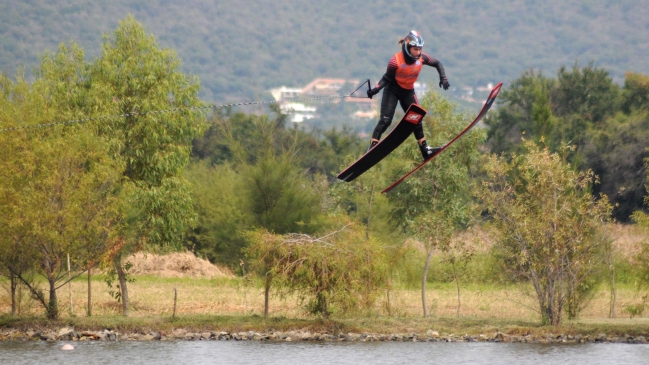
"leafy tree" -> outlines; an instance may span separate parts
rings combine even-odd
[[[580,69],[576,62],[569,72],[564,65],[559,68],[556,80],[547,78],[533,70],[528,70],[518,79],[511,83],[511,87],[501,92],[498,112],[495,118],[487,121],[489,127],[489,144],[493,152],[498,153],[505,151],[510,152],[517,151],[521,144],[521,137],[536,141],[541,141],[553,151],[557,151],[564,142],[577,146],[575,153],[579,153],[588,139],[588,130],[595,126],[601,126],[607,118],[615,114],[619,109],[619,87],[613,83],[607,71],[594,67],[593,63]]]
[[[91,77],[96,108],[107,115],[123,115],[124,117],[112,119],[100,128],[100,135],[111,143],[111,156],[123,166],[120,183],[123,196],[124,227],[120,233],[121,249],[114,252],[114,263],[120,283],[123,314],[129,315],[129,301],[126,279],[121,260],[123,253],[134,250],[145,241],[151,244],[167,244],[180,245],[181,238],[195,217],[186,181],[180,178],[180,173],[189,160],[191,141],[202,133],[202,114],[191,108],[201,105],[198,99],[199,86],[197,81],[184,75],[180,70],[180,62],[174,52],[160,48],[153,36],[147,35],[143,27],[130,15],[121,22],[111,37],[107,36],[102,47],[102,55],[93,66]],[[152,112],[171,109],[175,111],[162,114]]]
[[[387,278],[385,252],[377,242],[364,238],[363,228],[348,225],[337,231],[329,232],[321,236],[314,236],[303,234],[274,235],[263,229],[250,233],[250,246],[247,250],[250,256],[257,264],[269,269],[266,276],[274,279],[281,293],[288,294],[297,293],[300,301],[311,314],[320,314],[327,319],[336,307],[344,312],[355,308],[359,304],[369,309]],[[264,315],[268,314],[267,300]]]
[[[594,186],[593,191],[596,195],[602,193],[609,197],[610,201],[614,206],[613,217],[620,222],[628,222],[632,213],[636,210],[642,209],[646,193],[644,185],[646,173],[646,167],[644,161],[649,155],[646,148],[649,144],[649,112],[636,111],[630,115],[620,114],[608,119],[605,124],[590,133],[589,141],[584,149],[584,165],[592,169],[594,173],[600,177],[601,183]]]
[[[567,308],[569,316],[576,316],[593,290],[593,274],[600,262],[600,257],[606,237],[601,233],[602,224],[609,219],[611,207],[606,198],[597,200],[592,197],[590,189],[595,180],[593,172],[578,173],[566,162],[565,155],[553,154],[529,141],[525,144],[529,153],[511,156],[511,162],[507,162],[505,156],[486,156],[482,168],[486,175],[485,181],[476,191],[493,219],[492,223],[498,231],[498,249],[503,259],[503,268],[514,276],[529,280],[535,290],[543,323],[557,325],[561,323],[562,313]]]
[[[265,228],[274,233],[281,234],[296,232],[312,233],[318,230],[317,217],[321,212],[321,193],[314,190],[311,181],[293,163],[290,155],[285,154],[281,156],[267,156],[259,160],[256,165],[247,167],[243,173],[244,179],[243,191],[246,196],[247,203],[254,220],[256,226]]]
[[[549,100],[549,91],[554,88],[555,81],[547,78],[540,72],[532,70],[527,70],[507,88],[503,88],[497,101],[498,107],[494,117],[486,119],[485,123],[488,127],[488,144],[492,152],[499,153],[506,151],[516,151],[523,137],[538,139],[552,132],[556,122],[552,122],[552,111],[547,111],[547,104]]]
[[[638,253],[636,254],[635,259],[638,264],[640,281],[641,287],[645,288],[649,287],[649,242],[643,242]],[[649,228],[649,214],[641,210],[637,210],[632,215],[632,219],[639,225],[645,228]],[[649,173],[646,173],[645,187],[649,192]],[[649,156],[644,159],[645,167],[649,166]],[[649,196],[645,196],[644,203],[649,206]]]
[[[576,114],[595,125],[601,124],[607,116],[613,116],[619,109],[619,87],[614,83],[606,70],[596,67],[592,63],[580,69],[575,62],[570,73],[564,65],[559,68],[556,87],[551,96],[555,114],[562,117]]]
[[[402,183],[400,187],[390,192],[388,196],[393,205],[393,218],[400,222],[401,227],[411,232],[416,231],[426,247],[427,257],[422,276],[422,301],[424,316],[428,315],[426,300],[426,286],[429,266],[434,250],[449,245],[453,233],[465,228],[471,221],[477,212],[471,199],[472,167],[478,160],[479,155],[478,144],[485,139],[484,129],[475,128],[451,146],[441,155],[430,162],[426,169],[421,169],[418,173]],[[455,106],[435,93],[429,93],[422,101],[422,106],[431,111],[424,119],[428,145],[442,145],[454,137],[468,125],[471,117],[455,112]],[[391,164],[389,174],[391,181],[401,176],[422,160],[416,143],[407,143],[388,157]]]
[[[278,155],[288,148],[297,151],[295,162],[311,173],[319,173],[332,174],[340,168],[343,157],[352,152],[356,153],[360,151],[360,139],[351,128],[345,127],[340,129],[334,128],[326,131],[316,128],[308,131],[294,124],[292,128],[287,128],[286,117],[275,104],[271,104],[272,115],[248,115],[241,113],[230,114],[231,110],[222,110],[213,115],[208,122],[209,127],[203,136],[194,140],[192,154],[195,159],[208,160],[213,164],[234,163],[232,164],[253,163],[260,157],[267,153],[268,143],[272,143],[272,152]]]
[[[20,143],[9,143],[0,187],[11,208],[3,218],[4,233],[9,241],[7,247],[19,248],[4,258],[12,258],[12,262],[5,262],[10,271],[28,287],[34,296],[45,307],[48,319],[56,319],[59,314],[56,291],[67,277],[63,264],[67,255],[71,256],[74,270],[85,269],[103,255],[108,229],[116,215],[112,189],[116,176],[114,162],[107,157],[107,146],[90,131],[73,127],[72,128],[37,129],[20,135]],[[20,80],[10,94],[13,113],[12,117],[29,125],[37,125],[49,120],[67,120],[87,114],[87,68],[83,60],[83,52],[77,47],[61,46],[56,54],[44,55],[38,79],[30,86]],[[30,261],[37,264],[32,267],[47,279],[49,298],[35,285],[23,276],[24,264]]]
[[[188,232],[187,241],[191,246],[189,248],[200,254],[205,255],[210,261],[223,263],[233,267],[237,266],[243,254],[241,250],[245,247],[246,241],[242,234],[252,223],[252,218],[245,206],[245,199],[241,193],[242,176],[238,174],[228,165],[209,166],[203,160],[189,166],[184,175],[190,183],[192,188],[192,199],[197,216],[196,225]]]
[[[19,301],[17,296],[20,285],[20,277],[27,278],[28,273],[33,271],[35,264],[33,258],[26,252],[31,248],[26,242],[29,231],[29,227],[17,219],[17,208],[21,203],[20,189],[29,181],[29,170],[21,172],[19,163],[21,152],[25,147],[25,136],[23,131],[15,131],[15,133],[0,133],[0,143],[3,147],[0,151],[0,233],[0,266],[1,264],[0,274],[9,278],[9,293],[11,297],[11,313],[15,314],[20,311]],[[18,126],[19,121],[25,121],[19,117],[21,110],[31,108],[22,108],[16,100],[25,100],[29,86],[22,76],[17,77],[17,82],[15,83],[3,73],[0,77],[0,126],[9,128]]]
[[[630,114],[634,111],[639,110],[649,110],[649,76],[635,73],[626,72],[625,83],[622,92],[621,110],[626,114]]]

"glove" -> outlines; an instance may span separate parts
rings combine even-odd
[[[368,98],[372,99],[373,96],[379,93],[380,90],[378,88],[374,88],[367,91]]]
[[[440,78],[439,87],[445,89],[443,90],[447,90],[450,86],[450,85],[446,76],[444,76]]]

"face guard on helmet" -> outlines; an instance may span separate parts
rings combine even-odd
[[[409,52],[410,47],[423,47],[424,43],[423,39],[417,31],[411,30],[408,35],[404,38],[403,48],[404,54],[408,57],[413,61],[417,60],[420,57],[415,57],[411,55],[410,50]]]

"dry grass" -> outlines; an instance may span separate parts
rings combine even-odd
[[[217,277],[235,277],[229,269],[216,266],[204,259],[196,257],[192,252],[181,252],[162,255],[140,252],[128,257],[125,261],[134,265],[129,269],[129,273],[133,275],[152,275],[165,278],[178,277],[212,278]]]
[[[263,314],[263,290],[257,285],[252,285],[239,278],[225,279],[181,278],[160,278],[149,276],[141,276],[128,285],[131,302],[131,315],[136,317],[155,316],[172,316],[174,302],[174,289],[177,293],[177,315],[217,315],[222,316],[259,315]],[[534,298],[527,286],[505,287],[480,287],[470,286],[461,289],[461,317],[472,319],[503,319],[527,321],[535,321],[539,319]],[[364,310],[363,315],[370,313],[381,316],[404,317],[417,317],[423,314],[420,289],[400,289],[389,292],[385,292],[369,310]],[[457,295],[455,287],[450,284],[439,285],[430,285],[427,291],[428,305],[431,316],[440,318],[457,316]],[[59,303],[62,317],[86,315],[87,302],[87,283],[81,280],[59,289]],[[93,316],[119,315],[121,307],[108,293],[107,286],[103,281],[93,280]],[[270,302],[270,314],[275,317],[300,318],[310,318],[299,305],[296,297],[281,298],[274,296]],[[608,319],[609,293],[603,290],[598,292],[579,317],[585,320]],[[618,289],[616,318],[629,318],[623,310],[626,306],[640,302],[639,294],[631,288]],[[41,306],[30,304],[31,311],[23,309],[23,314],[43,315]],[[0,305],[0,313],[10,312],[8,298],[4,295]],[[70,312],[70,288],[72,295],[72,311]]]
[[[207,315],[212,316],[248,316],[263,313],[263,292],[259,284],[235,277],[229,271],[213,266],[208,262],[186,253],[162,257],[155,255],[138,255],[132,260],[134,267],[130,269],[137,281],[128,284],[131,302],[131,313],[132,317],[171,316],[174,305],[174,291],[177,291],[177,316]],[[529,286],[479,286],[471,284],[462,288],[460,317],[469,320],[498,320],[538,322],[535,299]],[[402,289],[382,293],[372,307],[351,315],[363,317],[369,315],[390,318],[420,318],[422,312],[421,293],[418,288]],[[455,318],[457,311],[457,294],[454,284],[431,284],[427,290],[429,310],[433,318]],[[83,276],[59,290],[59,305],[63,318],[85,316],[87,303],[87,282]],[[120,314],[120,305],[108,293],[108,289],[101,276],[95,276],[92,282],[93,316],[111,316]],[[617,250],[626,257],[633,257],[639,243],[645,241],[646,233],[635,226],[611,226]],[[609,293],[604,285],[581,314],[580,321],[608,322]],[[297,318],[310,318],[299,305],[296,297],[281,298],[274,296],[270,302],[270,314],[274,317]],[[618,287],[616,310],[617,321],[628,320],[628,314],[624,312],[625,306],[637,304],[641,301],[640,295],[631,285]],[[25,298],[21,314],[43,315],[43,308]],[[0,290],[0,313],[10,313],[9,296]],[[646,321],[647,314],[642,318],[635,317],[633,321]],[[479,233],[462,239],[472,240]],[[0,286],[6,286],[6,281],[0,280]],[[70,307],[70,291],[72,299],[72,311]],[[484,239],[476,242],[489,242]]]

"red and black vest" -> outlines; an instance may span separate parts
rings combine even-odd
[[[421,57],[411,64],[407,64],[404,57],[403,52],[399,52],[395,54],[395,58],[397,62],[397,68],[396,72],[395,79],[399,86],[405,89],[414,89],[414,84],[417,80],[423,65]]]

